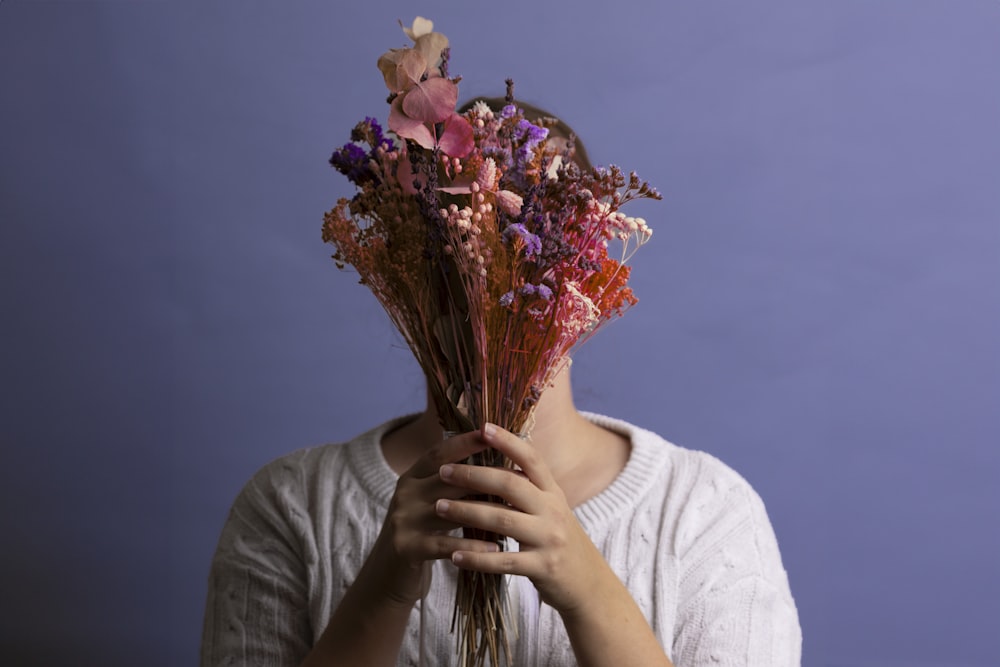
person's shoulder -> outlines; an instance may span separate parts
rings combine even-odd
[[[725,632],[734,625],[718,623],[707,624],[706,619],[743,616],[757,632],[757,642],[772,642],[774,652],[788,656],[766,664],[798,664],[801,637],[796,608],[774,531],[761,497],[745,477],[718,457],[708,452],[677,445],[650,431],[635,429],[632,442],[657,452],[661,464],[654,502],[662,503],[659,548],[673,560],[676,570],[678,624],[685,633],[701,629],[707,637],[720,628]],[[675,644],[678,655],[683,655],[684,649]],[[721,643],[731,642],[728,635]]]
[[[244,484],[235,497],[229,511],[228,525],[233,526],[242,535],[257,534],[283,534],[287,542],[295,534],[302,532],[300,524],[308,523],[309,508],[315,505],[316,481],[338,466],[349,446],[349,441],[302,448],[283,455],[263,465]]]
[[[300,448],[282,455],[268,462],[258,469],[247,482],[240,495],[274,496],[302,495],[314,486],[313,481],[343,465],[354,439],[345,441],[328,443]]]
[[[775,535],[762,498],[747,479],[732,467],[711,453],[678,445],[652,434],[651,441],[659,444],[670,464],[664,468],[662,492],[664,505],[674,526],[671,550],[687,564],[706,562],[721,553],[727,553],[731,559],[744,551],[757,571],[766,571],[768,579],[785,580]]]
[[[652,475],[658,478],[656,486],[675,495],[688,495],[695,491],[717,495],[724,495],[735,492],[754,494],[753,489],[744,477],[717,457],[707,452],[680,445],[653,431],[619,419],[588,413],[588,417],[596,423],[625,435],[629,438],[632,448],[631,457]]]
[[[751,484],[742,474],[713,454],[700,450],[669,443],[674,463],[671,481],[680,488],[688,489],[692,495],[692,500],[706,502],[713,498],[721,502],[728,498],[740,497],[746,500],[759,497]]]
[[[713,454],[705,451],[684,447],[670,443],[673,464],[670,479],[673,490],[672,495],[674,499],[683,498],[684,518],[694,524],[730,523],[734,522],[767,523],[766,511],[760,496],[750,483],[742,474]]]
[[[378,447],[383,434],[400,420],[393,419],[349,439],[295,450],[275,458],[258,469],[242,488],[235,502],[236,507],[247,504],[287,509],[296,506],[308,506],[316,503],[318,498],[350,490],[342,487],[358,484],[374,475],[373,470],[379,470],[382,463]]]
[[[310,481],[343,464],[355,439],[303,447],[284,454],[266,463],[255,472],[248,482],[248,487],[256,487],[260,489],[280,490],[285,489],[304,489],[310,487]]]
[[[752,526],[766,531],[770,529],[765,507],[759,495],[743,475],[711,453],[677,444],[652,431],[627,422],[597,415],[588,415],[598,423],[628,435],[632,443],[632,458],[636,467],[647,477],[647,502],[661,506],[664,519],[677,527],[674,536],[678,541],[677,548],[683,551],[685,543],[714,530],[725,530],[739,526]]]

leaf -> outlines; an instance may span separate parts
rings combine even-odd
[[[452,186],[440,187],[439,186],[438,191],[443,192],[447,194],[458,195],[468,194],[472,192],[471,186],[471,182],[463,184],[453,184]]]
[[[403,26],[400,20],[400,24],[405,34],[411,39],[415,41],[422,35],[429,33],[433,30],[433,22],[430,20],[420,16],[416,16],[411,27]]]
[[[428,60],[423,55],[416,51],[411,49],[406,49],[398,65],[399,77],[405,77],[406,81],[403,90],[409,89],[411,85],[419,83],[427,69]]]
[[[407,92],[402,103],[402,108],[406,115],[425,123],[438,123],[450,117],[454,112],[458,97],[458,86],[448,79],[440,77],[427,79],[417,84]]]
[[[451,116],[445,120],[443,131],[438,141],[438,145],[446,155],[459,158],[466,157],[474,148],[473,128],[465,117],[453,111]]]
[[[421,36],[415,40],[414,50],[420,53],[426,60],[429,65],[435,68],[440,67],[441,55],[442,51],[449,46],[449,41],[447,37],[441,33],[432,32]]]
[[[433,149],[435,145],[434,135],[429,127],[422,122],[407,115],[402,108],[401,96],[399,96],[391,103],[388,121],[388,128],[402,138],[413,140],[421,146],[428,149]]]
[[[378,60],[377,64],[378,68],[383,75],[385,83],[390,92],[396,92],[396,75],[399,49],[393,49],[381,55]]]
[[[397,181],[404,192],[410,195],[415,195],[418,191],[414,184],[417,175],[413,171],[411,162],[406,158],[404,154],[397,164],[396,177]]]
[[[412,49],[392,49],[380,57],[377,64],[379,69],[382,73],[387,87],[390,91],[396,93],[404,91],[410,88],[421,79],[427,67],[427,62],[421,54]]]

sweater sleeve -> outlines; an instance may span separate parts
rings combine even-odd
[[[201,649],[201,667],[245,666],[264,667],[294,667],[300,664],[311,649],[312,630],[309,622],[307,578],[303,547],[294,527],[294,504],[284,497],[282,488],[265,469],[246,485],[233,504],[220,538],[210,571]]]
[[[760,498],[743,478],[716,460],[706,456],[699,464],[678,528],[676,544],[680,561],[679,604],[673,654],[678,667],[794,667],[801,663],[801,633],[797,612],[782,564],[776,538]]]

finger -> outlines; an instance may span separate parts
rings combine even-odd
[[[410,534],[423,535],[445,535],[463,527],[462,525],[438,512],[436,508],[436,503],[428,503],[425,508],[411,515],[411,522],[408,526]],[[455,502],[449,499],[444,502]]]
[[[440,498],[457,499],[470,495],[470,489],[449,482],[439,475],[412,480],[409,488],[411,496],[418,502],[422,502],[431,505]],[[460,464],[446,464],[441,467],[454,466]]]
[[[412,476],[420,478],[435,476],[441,465],[461,461],[476,453],[486,449],[489,445],[483,440],[479,431],[461,434],[451,437],[435,445],[419,458],[408,472]]]
[[[522,470],[531,481],[539,488],[545,491],[553,490],[559,488],[550,471],[533,445],[529,442],[491,423],[486,423],[482,430],[483,439],[492,447],[502,453]]]
[[[463,569],[487,573],[519,575],[531,577],[538,569],[535,564],[535,554],[528,552],[518,552],[504,551],[490,552],[457,550],[451,556],[452,563]]]
[[[455,501],[441,499],[435,505],[436,514],[443,519],[462,526],[497,533],[514,539],[524,545],[536,545],[543,542],[546,529],[537,517],[500,504],[484,501],[461,500]]]
[[[445,464],[439,470],[439,476],[444,482],[457,488],[483,495],[499,496],[518,509],[533,514],[541,512],[544,506],[543,501],[539,496],[539,489],[523,472],[497,467],[461,464]],[[451,495],[443,497],[451,498]]]
[[[423,538],[409,549],[409,557],[415,560],[429,560],[452,559],[454,553],[459,552],[473,554],[481,554],[499,552],[499,547],[496,543],[485,541],[447,535],[430,535]]]

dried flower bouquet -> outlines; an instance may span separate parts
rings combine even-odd
[[[353,129],[350,142],[335,151],[329,162],[358,188],[352,199],[342,198],[324,218],[323,240],[335,246],[334,259],[341,268],[351,264],[380,302],[428,377],[431,397],[445,431],[466,432],[492,422],[518,433],[530,433],[533,410],[546,387],[568,362],[572,350],[637,301],[628,286],[628,259],[652,234],[643,220],[621,214],[620,206],[637,198],[661,198],[654,188],[614,166],[583,171],[574,163],[572,136],[553,141],[545,119],[531,123],[513,101],[511,81],[507,83],[507,104],[496,112],[480,101],[465,113],[457,113],[458,79],[448,76],[448,39],[419,16],[405,32],[414,46],[390,50],[377,61],[389,91],[388,137],[374,118],[366,118]],[[499,665],[510,661],[503,576],[461,572],[455,614],[462,665]],[[486,450],[470,463],[497,466],[510,465],[498,453]],[[503,536],[470,530],[467,535],[504,544]]]

